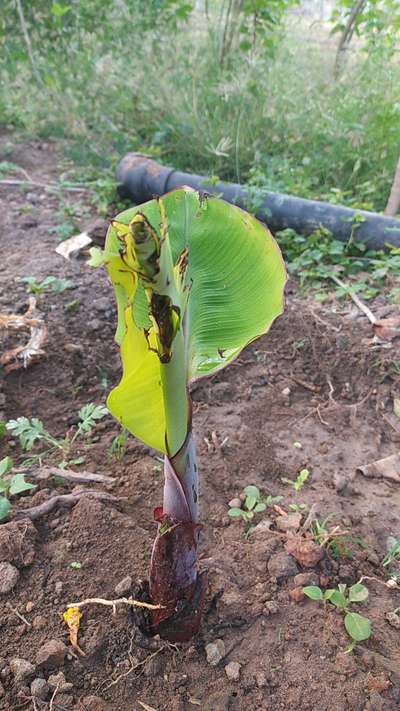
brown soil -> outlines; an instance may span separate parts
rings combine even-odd
[[[225,371],[193,388],[194,422],[201,470],[203,534],[200,567],[208,569],[209,590],[201,633],[191,644],[142,649],[125,608],[113,616],[109,607],[85,607],[79,639],[85,658],[70,649],[62,670],[74,689],[43,702],[30,698],[29,684],[16,685],[8,663],[16,656],[34,663],[37,651],[49,639],[69,640],[62,614],[70,602],[88,597],[115,598],[115,585],[129,574],[135,583],[146,577],[155,529],[152,513],[162,496],[162,475],[157,455],[131,437],[122,461],[108,453],[119,426],[109,417],[99,423],[90,442],[77,444],[72,457],[86,457],[83,464],[72,468],[113,475],[117,483],[105,487],[121,499],[117,505],[83,497],[72,510],[60,509],[36,521],[37,541],[27,529],[35,550],[33,563],[22,568],[15,589],[0,598],[0,697],[0,709],[86,709],[180,711],[191,709],[265,711],[393,711],[400,708],[400,669],[399,630],[389,625],[384,615],[400,606],[400,589],[386,587],[387,570],[381,566],[389,535],[400,538],[399,485],[384,479],[369,479],[356,472],[358,466],[396,452],[400,436],[386,418],[392,415],[398,347],[380,348],[371,343],[370,325],[352,304],[325,306],[298,296],[289,283],[286,311],[267,335],[252,345]],[[4,421],[18,416],[39,417],[55,436],[62,437],[75,422],[79,407],[88,402],[104,403],[106,393],[120,376],[119,354],[113,340],[116,316],[111,289],[104,272],[91,270],[82,260],[67,262],[56,254],[57,238],[47,230],[54,225],[58,198],[36,187],[28,191],[0,186],[0,313],[23,311],[27,292],[19,277],[56,275],[73,280],[75,288],[58,295],[48,292],[38,297],[38,304],[50,331],[45,356],[32,367],[4,376],[0,393]],[[227,517],[227,502],[249,484],[257,484],[264,494],[283,495],[280,505],[286,513],[290,503],[314,505],[321,519],[330,516],[326,527],[347,531],[346,542],[326,551],[323,560],[310,569],[298,567],[298,572],[314,572],[325,586],[356,582],[362,575],[369,575],[369,601],[353,608],[370,617],[374,635],[349,654],[343,654],[349,643],[340,612],[310,600],[293,601],[293,570],[285,577],[277,570],[286,537],[275,526],[279,511],[270,507],[256,522],[270,519],[272,527],[244,536],[244,523]],[[5,158],[26,168],[38,181],[51,182],[60,172],[56,147],[47,143],[15,144]],[[54,485],[45,484],[35,494],[14,500],[14,511],[50,498]],[[205,646],[218,638],[223,640],[226,654],[215,668],[206,659]],[[310,470],[311,478],[298,493],[281,478],[293,479],[304,466]],[[17,464],[25,458],[19,445],[7,437],[0,456],[11,455]],[[224,668],[232,661],[241,664],[239,680],[229,680]],[[57,493],[69,493],[74,484],[57,485]],[[384,303],[381,296],[371,307],[379,311]],[[80,303],[72,311],[65,306],[76,298]],[[9,136],[0,140],[0,149],[13,140]],[[14,610],[25,616],[31,627],[19,619]],[[16,341],[3,340],[2,351]],[[69,566],[75,560],[82,564],[78,570]]]

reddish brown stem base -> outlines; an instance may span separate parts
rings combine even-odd
[[[150,626],[152,634],[159,634],[164,639],[174,642],[183,642],[188,641],[198,632],[205,596],[205,577],[197,573],[197,551],[201,525],[190,522],[174,522],[170,520],[164,520],[154,544],[150,572],[150,599],[163,607],[150,613]]]

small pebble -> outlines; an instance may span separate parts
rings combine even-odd
[[[343,475],[341,474],[335,473],[333,477],[333,482],[335,487],[335,491],[339,494],[343,494],[347,488],[348,482],[347,478]]]
[[[95,318],[86,323],[86,328],[88,332],[92,332],[97,331],[101,329],[103,324],[100,320],[100,319]]]
[[[300,527],[302,516],[300,513],[294,513],[289,515],[283,516],[278,516],[276,520],[276,524],[278,529],[285,532],[290,531],[297,531]]]
[[[279,611],[279,606],[277,602],[273,600],[271,600],[266,602],[264,608],[264,612],[268,615],[273,614],[277,614]]]
[[[296,575],[299,571],[296,562],[293,557],[283,552],[281,552],[271,557],[267,565],[270,575],[278,579],[284,579]]]
[[[67,682],[64,673],[61,671],[56,674],[53,674],[48,677],[48,683],[49,687],[53,690],[57,688],[60,693],[67,693],[73,689],[73,683]]]
[[[304,594],[303,589],[302,587],[297,587],[289,591],[289,595],[290,599],[297,603],[301,602],[304,598]]]
[[[32,677],[35,671],[35,666],[25,659],[21,658],[14,658],[10,660],[10,669],[14,676],[15,683],[18,687],[23,684]]]
[[[32,627],[37,630],[43,629],[46,625],[46,620],[43,616],[39,615],[35,616],[32,622]]]
[[[67,649],[61,640],[53,639],[48,641],[39,648],[36,657],[36,661],[37,665],[43,668],[55,668],[63,666]]]
[[[242,502],[240,498],[237,497],[230,500],[228,504],[229,508],[241,508],[242,504]]]
[[[115,592],[118,597],[122,597],[124,596],[131,591],[133,581],[131,576],[127,576],[117,584],[115,588]]]
[[[232,661],[225,666],[225,672],[227,676],[230,681],[238,681],[240,676],[241,665],[237,662]]]
[[[2,562],[0,565],[0,595],[9,593],[15,586],[17,584],[20,574],[16,567],[7,562]]]
[[[313,572],[307,573],[301,573],[293,577],[293,582],[296,587],[303,587],[313,585],[319,585],[319,578],[317,574]]]
[[[390,626],[394,627],[396,629],[400,629],[400,617],[396,612],[392,611],[385,614],[385,617]]]
[[[374,567],[379,567],[380,565],[380,559],[376,552],[372,550],[368,552],[367,559]]]
[[[45,679],[37,678],[32,681],[30,688],[32,696],[36,699],[39,699],[45,701],[49,693],[49,686]]]
[[[383,707],[384,701],[380,694],[376,692],[372,692],[370,695],[369,704],[370,702],[371,711],[383,711],[384,705]]]
[[[31,613],[34,608],[34,602],[32,601],[28,601],[25,608],[27,613]]]
[[[216,639],[215,641],[210,643],[205,646],[207,661],[210,665],[215,666],[218,664],[225,655],[225,645],[222,639]]]

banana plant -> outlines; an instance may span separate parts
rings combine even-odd
[[[98,266],[105,264],[115,291],[118,309],[116,340],[120,347],[123,372],[120,383],[110,393],[107,404],[110,411],[124,427],[149,446],[164,453],[164,503],[153,512],[159,528],[152,551],[149,581],[150,601],[160,607],[151,612],[148,631],[171,641],[187,641],[198,631],[205,594],[205,579],[197,571],[197,554],[201,525],[199,519],[199,479],[192,425],[190,384],[197,379],[214,373],[229,364],[248,343],[267,331],[273,321],[283,310],[283,294],[286,274],[279,248],[265,226],[243,210],[212,196],[205,196],[189,188],[182,188],[119,214],[108,229],[104,251],[92,248],[91,265]]]

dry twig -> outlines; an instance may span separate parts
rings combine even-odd
[[[31,185],[34,187],[39,187],[45,189],[57,190],[61,190],[71,192],[91,192],[91,188],[83,187],[64,186],[55,184],[47,184],[32,180],[32,179],[19,180],[17,179],[4,179],[0,181],[0,186],[11,186],[9,187],[18,186]]]
[[[132,657],[132,649],[135,638],[132,635],[130,646],[128,653],[128,658],[130,662],[131,666],[127,671],[120,674],[108,684],[105,687],[104,684],[100,687],[102,691],[105,691],[118,683],[122,679],[127,677],[134,671],[139,668],[144,666],[149,660],[153,658],[158,654],[166,649],[173,649],[178,652],[177,646],[168,642],[157,648],[157,649],[142,660],[138,662]]]
[[[30,296],[28,309],[24,315],[14,314],[0,314],[0,328],[7,330],[9,329],[17,331],[26,328],[30,328],[30,337],[25,346],[18,346],[4,353],[0,358],[0,364],[5,366],[4,370],[7,373],[22,367],[26,368],[31,363],[35,362],[40,356],[44,354],[43,346],[46,341],[48,333],[46,326],[41,318],[36,317],[36,299]]]
[[[162,609],[165,607],[162,605],[156,605],[136,600],[132,598],[127,598],[124,597],[113,600],[108,600],[101,598],[90,598],[83,600],[79,602],[75,602],[68,604],[69,608],[77,607],[78,608],[91,604],[98,604],[111,607],[113,608],[113,614],[116,614],[116,608],[118,604],[124,604],[130,606],[134,606],[148,609],[153,610],[158,609]]]
[[[311,507],[305,520],[300,530],[303,533],[308,530],[311,526],[316,516],[318,508],[318,506],[315,502]]]
[[[12,606],[10,602],[7,602],[6,605],[23,623],[29,627],[31,627],[32,626],[30,622],[20,613],[19,613],[17,609]]]
[[[64,506],[68,508],[73,506],[84,496],[89,496],[104,501],[118,502],[122,499],[107,493],[91,489],[82,489],[82,490],[63,495],[56,495],[43,503],[33,507],[16,511],[15,518],[24,518],[26,517],[32,520],[35,520],[49,513],[60,506]]]
[[[314,393],[319,393],[321,388],[318,386],[312,383],[310,383],[298,377],[292,375],[288,378],[297,384],[310,391]]]
[[[69,469],[62,469],[54,466],[32,467],[26,467],[22,466],[14,469],[14,470],[23,472],[31,478],[44,481],[54,477],[59,477],[67,481],[74,483],[86,483],[91,482],[98,483],[111,484],[115,482],[115,478],[107,475],[85,471],[76,472]]]
[[[369,580],[374,581],[388,588],[393,589],[399,589],[399,586],[396,581],[392,578],[386,581],[380,579],[373,576],[362,576],[359,580],[357,584],[361,583],[365,580]]]
[[[59,685],[59,683],[58,682],[51,697],[49,707],[49,711],[53,711],[53,705],[55,697],[58,691]]]
[[[335,275],[331,274],[330,276],[332,280],[342,288],[347,291],[350,297],[357,306],[367,317],[372,324],[375,324],[377,321],[377,319],[370,309],[361,301],[357,295],[348,290],[348,286]]]
[[[314,310],[310,307],[309,309],[315,321],[336,332],[340,332],[341,331],[341,327],[337,327],[330,323],[330,322],[323,319],[318,315],[316,314]]]

